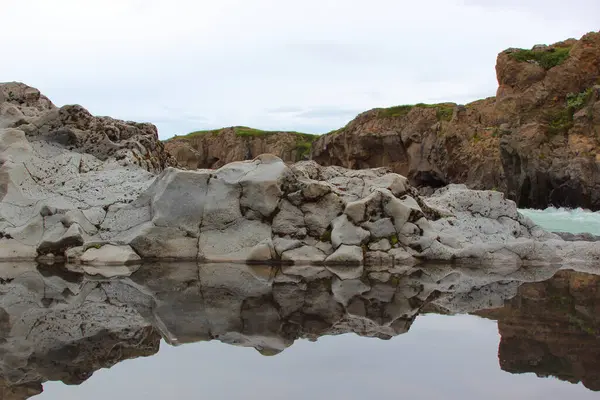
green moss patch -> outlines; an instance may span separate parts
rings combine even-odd
[[[539,65],[545,69],[548,70],[563,63],[568,58],[571,48],[572,47],[558,47],[556,48],[551,48],[547,50],[539,50],[537,51],[522,49],[509,53],[509,56],[515,60],[521,62],[529,62],[534,61]]]
[[[313,143],[318,137],[317,135],[303,134],[299,134],[296,144],[296,149],[298,152],[299,159],[309,158]]]
[[[331,236],[332,232],[331,228],[329,228],[321,235],[320,240],[320,241],[325,242],[330,242],[331,240]]]
[[[248,137],[270,135],[278,133],[289,133],[299,135],[304,142],[308,141],[312,142],[316,139],[317,135],[308,134],[294,131],[269,131],[263,130],[242,126],[232,127],[232,128],[237,136]],[[186,135],[180,136],[176,135],[175,138],[188,138],[201,135],[218,135],[225,131],[228,128],[218,128],[220,129],[206,130],[201,130],[192,132]]]
[[[400,118],[405,116],[411,111],[414,106],[412,105],[400,105],[397,106],[386,108],[381,109],[378,114],[378,117],[385,118]]]
[[[566,134],[573,126],[573,110],[568,108],[563,110],[559,110],[548,114],[546,114],[547,126],[547,130],[548,134],[552,136],[560,134]]]
[[[420,108],[432,108],[436,109],[436,115],[439,120],[451,121],[455,104],[451,103],[427,104],[423,103],[419,103],[414,105],[401,105],[388,108],[383,108],[379,110],[377,116],[381,118],[401,118],[405,116],[415,107]]]
[[[216,135],[220,134],[223,129],[222,127],[221,129],[207,130],[203,130],[195,131],[183,136],[175,135],[176,138],[188,138],[201,135]]]
[[[579,93],[571,93],[567,95],[564,109],[557,110],[549,112],[544,115],[547,126],[547,131],[549,135],[566,134],[573,126],[573,119],[575,112],[584,108],[589,102],[593,94],[593,88],[589,88]]]
[[[593,88],[590,87],[586,90],[580,93],[571,93],[567,95],[566,102],[567,108],[572,109],[570,110],[576,111],[584,107],[588,103],[592,96],[593,92]]]
[[[236,135],[239,136],[245,137],[250,136],[258,136],[269,135],[277,133],[278,132],[272,131],[266,131],[258,129],[246,127],[241,126],[243,127],[235,127],[234,130]]]

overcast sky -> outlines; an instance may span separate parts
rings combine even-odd
[[[454,101],[461,103],[496,94],[495,62],[497,53],[507,47],[530,47],[537,43],[550,43],[600,29],[600,0],[436,0],[418,1],[388,0],[41,0],[0,0],[0,22],[3,34],[0,81],[22,81],[39,89],[58,105],[79,103],[95,114],[156,123],[162,139],[194,130],[242,124],[263,129],[282,129],[322,133],[342,126],[359,112],[375,107],[420,102]]]

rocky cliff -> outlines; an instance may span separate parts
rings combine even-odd
[[[176,158],[180,165],[188,169],[205,168],[217,168],[234,161],[250,160],[261,154],[270,153],[277,156],[286,162],[296,162],[308,158],[312,142],[316,139],[315,135],[305,134],[294,132],[275,132],[265,131],[244,127],[232,127],[214,130],[194,132],[185,136],[178,136],[165,142],[165,149]]]
[[[600,209],[600,33],[590,33],[577,40],[569,40],[549,46],[535,46],[532,50],[508,49],[498,55],[496,70],[499,85],[496,96],[464,105],[448,103],[433,105],[420,104],[367,111],[342,128],[319,138],[313,145],[312,158],[322,165],[339,165],[350,168],[389,167],[393,171],[407,176],[413,185],[438,187],[451,183],[466,183],[470,188],[502,190],[521,207],[544,208],[550,205]]]

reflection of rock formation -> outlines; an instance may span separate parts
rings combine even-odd
[[[459,268],[448,265],[430,265],[418,267],[283,266],[279,269],[272,266],[178,263],[144,266],[131,276],[111,279],[84,275],[54,266],[37,268],[31,265],[0,265],[0,391],[4,398],[23,399],[40,391],[42,383],[48,380],[60,380],[68,384],[80,384],[99,368],[108,367],[124,359],[152,355],[157,351],[160,336],[173,345],[215,339],[229,344],[253,347],[266,356],[277,354],[301,338],[314,340],[322,336],[353,332],[359,335],[387,339],[407,331],[418,314],[428,305],[454,312],[468,312],[501,306],[507,298],[514,297],[522,283],[549,279],[556,271],[552,268],[504,270],[497,266],[492,270]]]
[[[107,368],[125,359],[151,355],[157,352],[160,336],[133,308],[112,301],[107,293],[97,283],[83,280],[81,275],[65,272],[58,275],[52,275],[28,265],[3,264],[0,270],[0,392],[2,399],[24,399],[42,391],[41,383],[47,380],[60,380],[67,384],[80,384],[101,368]]]
[[[533,372],[540,376],[554,376],[560,379],[574,383],[582,382],[589,389],[600,392],[600,276],[570,271],[560,271],[552,278],[544,282],[530,283],[521,286],[516,297],[506,303],[505,307],[496,310],[482,311],[477,314],[498,320],[499,331],[502,337],[499,349],[500,366],[503,370],[513,373]]]

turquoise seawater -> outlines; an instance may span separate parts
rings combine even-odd
[[[596,235],[600,235],[600,212],[593,212],[579,208],[577,209],[553,208],[548,208],[544,210],[522,209],[519,210],[521,213],[531,218],[536,223],[545,229],[551,231],[557,231],[575,233],[590,233]]]

